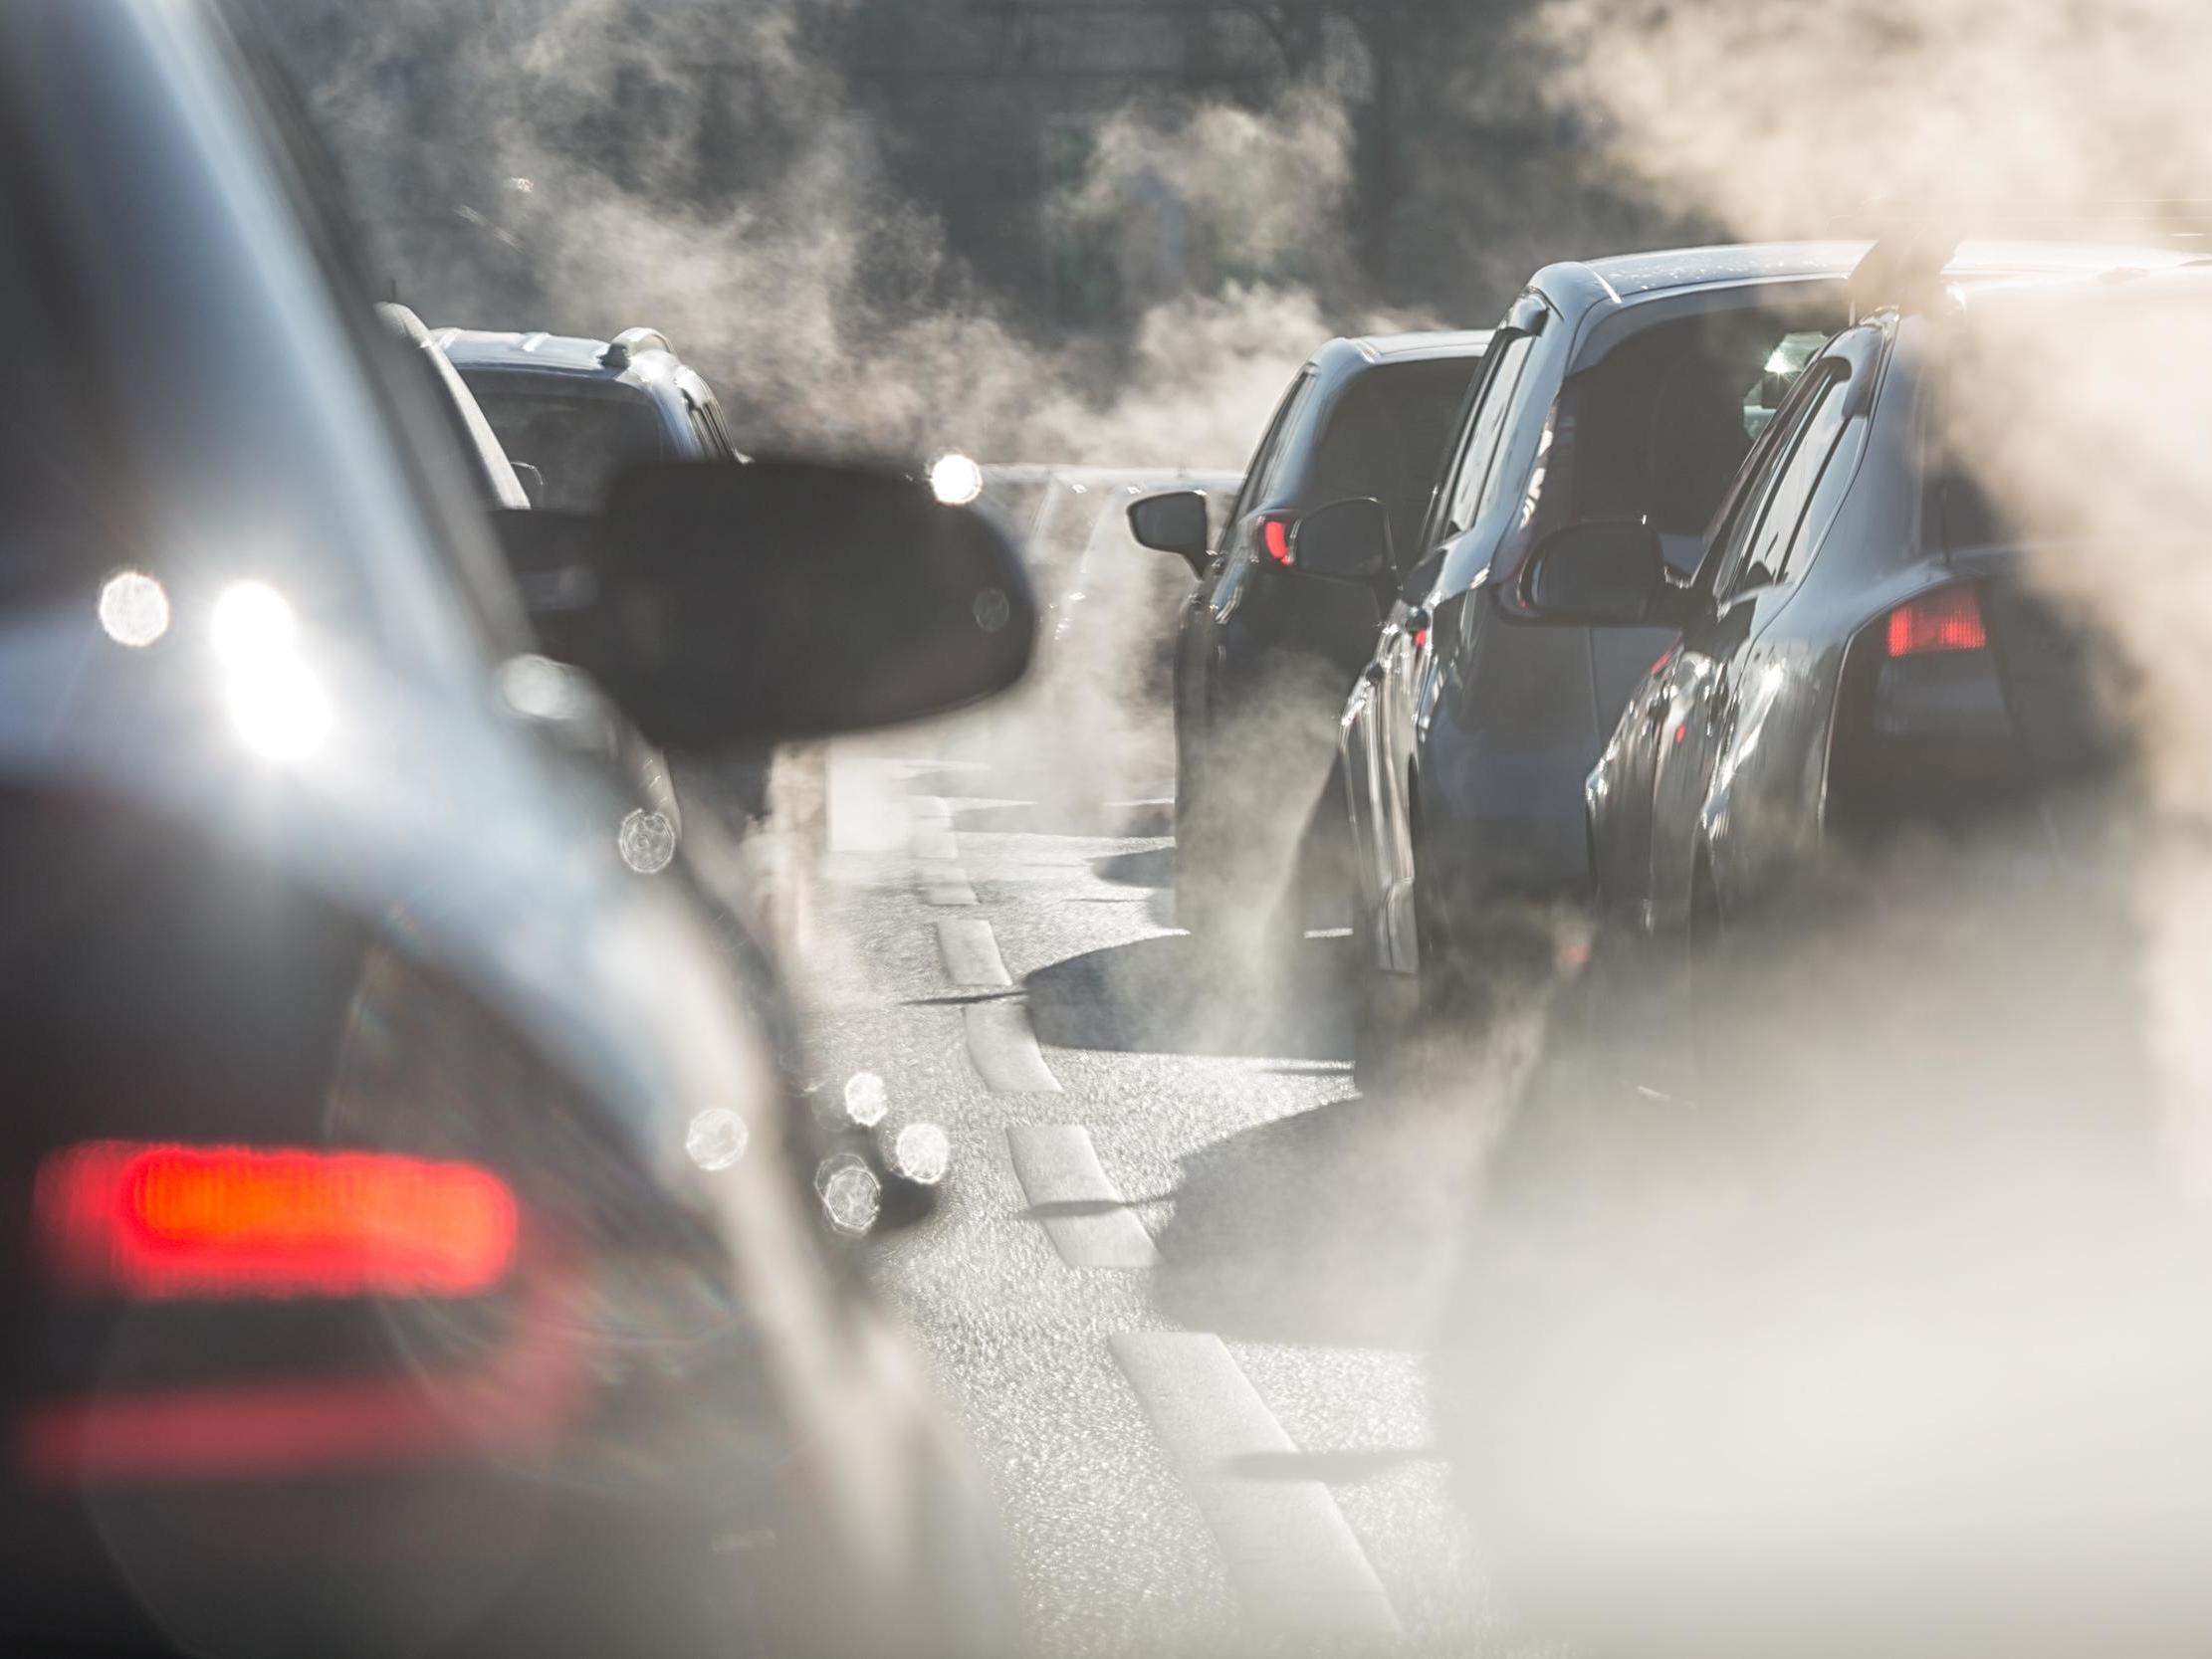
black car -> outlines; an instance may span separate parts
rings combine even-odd
[[[544,506],[586,512],[598,508],[616,471],[626,463],[657,459],[729,459],[740,456],[724,414],[710,386],[676,354],[664,333],[635,326],[608,340],[554,335],[542,331],[498,331],[445,326],[431,336],[470,387],[509,457],[542,475]]]
[[[1485,331],[1339,338],[1324,345],[1293,380],[1265,431],[1209,554],[1206,498],[1190,490],[1155,495],[1129,505],[1131,530],[1143,544],[1183,555],[1201,579],[1184,606],[1175,657],[1177,921],[1195,933],[1274,916],[1302,927],[1310,884],[1325,867],[1329,841],[1308,831],[1335,827],[1330,724],[1371,647],[1384,604],[1408,565],[1392,563],[1410,549],[1453,418],[1490,340]]]
[[[2093,640],[2026,582],[2027,555],[2004,528],[2013,516],[1958,464],[1945,432],[1965,346],[2016,317],[2165,308],[2186,339],[2188,309],[2212,304],[2202,277],[2179,275],[2021,285],[1929,303],[1886,301],[1821,348],[1731,492],[1697,571],[1685,586],[1664,579],[1651,539],[1633,526],[1589,524],[1546,542],[1530,566],[1526,596],[1539,615],[1665,620],[1681,637],[1639,684],[1586,784],[1601,934],[1590,1020],[1652,1087],[1696,1090],[1698,1053],[1713,1049],[1715,1010],[1689,991],[1691,962],[1797,895],[1839,850],[1861,856],[1911,831],[1979,831],[2033,813],[2033,833],[2003,861],[2034,892],[2086,866],[2096,815],[2051,807],[2116,770],[2124,755],[2111,668],[2094,669]],[[2024,408],[2005,422],[2025,445],[2055,419]],[[2134,252],[2109,257],[2123,275],[2159,259]]]
[[[0,303],[21,333],[1,398],[0,954],[13,1104],[0,1131],[1,1646],[239,1654],[470,1651],[965,1651],[997,1635],[991,1528],[855,1254],[879,1194],[796,1091],[763,954],[661,847],[630,837],[627,779],[560,736],[593,674],[653,738],[676,747],[838,728],[965,702],[1020,672],[1034,614],[1014,551],[997,532],[899,474],[799,466],[668,466],[618,482],[606,518],[509,512],[510,534],[558,541],[634,628],[576,626],[573,666],[539,654],[465,459],[408,350],[376,319],[294,107],[244,30],[178,0],[30,0],[0,9],[0,118],[7,126]]]
[[[1715,247],[1556,265],[1539,272],[1500,325],[1415,549],[1417,561],[1341,722],[1342,764],[1353,830],[1354,920],[1366,989],[1356,1002],[1363,1057],[1393,1055],[1409,1022],[1455,1030],[1547,972],[1560,939],[1555,914],[1587,898],[1591,866],[1583,783],[1631,694],[1676,634],[1665,618],[1530,627],[1518,599],[1528,551],[1547,535],[1585,521],[1640,523],[1677,574],[1698,564],[1709,518],[1808,356],[1847,316],[1846,286],[1866,243]],[[1969,285],[2020,272],[2095,268],[2099,255],[2079,249],[1971,244],[1948,267],[1949,281]]]

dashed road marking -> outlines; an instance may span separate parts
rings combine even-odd
[[[1390,1634],[1400,1627],[1386,1590],[1326,1485],[1317,1480],[1258,1477],[1234,1472],[1240,1460],[1293,1453],[1297,1450],[1219,1339],[1212,1334],[1150,1331],[1115,1334],[1109,1345],[1221,1550],[1227,1574],[1253,1624],[1272,1634],[1307,1636],[1320,1632]]]
[[[918,875],[921,894],[925,902],[934,906],[973,906],[978,903],[977,894],[959,865],[936,864],[918,867]]]
[[[1023,1004],[1012,999],[995,999],[966,1004],[963,1011],[967,1044],[972,1062],[990,1090],[1002,1093],[1061,1093],[1061,1087],[1042,1057]]]
[[[1100,1164],[1087,1130],[1078,1125],[1012,1125],[1005,1130],[1015,1173],[1028,1200],[1064,1262],[1080,1268],[1137,1269],[1158,1266],[1160,1258],[1149,1231],[1126,1206],[1123,1196]]]
[[[989,921],[945,918],[936,924],[941,954],[949,977],[958,986],[1006,986],[1012,984]]]

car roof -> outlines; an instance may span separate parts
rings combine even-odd
[[[1347,337],[1347,342],[1370,361],[1434,359],[1481,355],[1487,349],[1494,331],[1489,329],[1460,329],[1456,330],[1426,330]]]
[[[1770,283],[1849,278],[1874,244],[1869,240],[1781,242],[1672,249],[1554,264],[1539,271],[1528,285],[1565,310],[1584,310],[1599,304],[1628,305],[1693,288],[1739,287]],[[1973,240],[1963,242],[1945,267],[1946,275],[1969,280],[2035,275],[2093,274],[2121,268],[2150,269],[2185,264],[2191,256],[2172,249],[2089,243]]]
[[[682,367],[663,336],[647,330],[627,330],[618,340],[638,342],[619,363],[606,360],[615,341],[535,331],[474,329],[448,325],[433,330],[431,338],[458,368],[547,373],[632,383],[667,377]]]

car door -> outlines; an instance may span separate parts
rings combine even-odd
[[[1694,695],[1695,675],[1684,668],[1685,652],[1705,664],[1721,638],[1712,615],[1699,614],[1656,661],[1631,697],[1590,778],[1587,792],[1594,835],[1593,854],[1601,912],[1608,924],[1631,934],[1649,934],[1653,926],[1654,817],[1659,761],[1684,699]],[[1693,581],[1687,602],[1701,613],[1710,611],[1707,596],[1720,569],[1740,566],[1740,552],[1761,523],[1763,509],[1810,413],[1813,388],[1801,380],[1759,439],[1720,510],[1710,546]]]
[[[1771,480],[1712,558],[1712,600],[1686,630],[1670,670],[1654,743],[1649,920],[1654,929],[1685,935],[1711,892],[1701,888],[1699,869],[1707,832],[1705,818],[1718,758],[1730,745],[1755,744],[1767,716],[1787,693],[1792,664],[1769,648],[1766,632],[1795,593],[1850,470],[1843,456],[1853,431],[1862,440],[1875,334],[1859,329],[1840,338],[1805,371],[1804,391],[1770,460]]]
[[[1217,703],[1214,675],[1217,653],[1217,627],[1221,617],[1233,607],[1244,578],[1242,560],[1248,557],[1246,522],[1279,469],[1284,439],[1314,386],[1315,370],[1308,364],[1293,381],[1273,413],[1230,508],[1218,525],[1212,561],[1187,599],[1178,623],[1175,671],[1175,720],[1178,737],[1179,788],[1191,778],[1189,764],[1210,726]]]
[[[1537,334],[1536,319],[1545,313],[1540,300],[1528,311],[1515,307],[1522,325],[1501,330],[1493,340],[1484,369],[1461,425],[1461,436],[1440,479],[1422,539],[1423,555],[1412,571],[1378,639],[1376,659],[1368,673],[1373,825],[1370,840],[1377,863],[1372,873],[1379,956],[1388,967],[1411,973],[1419,960],[1411,908],[1414,874],[1412,754],[1435,669],[1432,639],[1439,586],[1448,566],[1447,550],[1466,536],[1494,490],[1499,452]]]

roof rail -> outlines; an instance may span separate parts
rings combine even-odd
[[[637,352],[652,350],[673,354],[673,349],[663,332],[650,327],[638,326],[626,329],[617,334],[600,354],[599,360],[605,366],[616,369],[625,368]]]
[[[1855,268],[1847,284],[1847,301],[1851,321],[1858,322],[1884,309],[1912,310],[1929,308],[1942,297],[1944,272],[1956,254],[1962,240],[1954,234],[1915,230],[1879,239]]]

